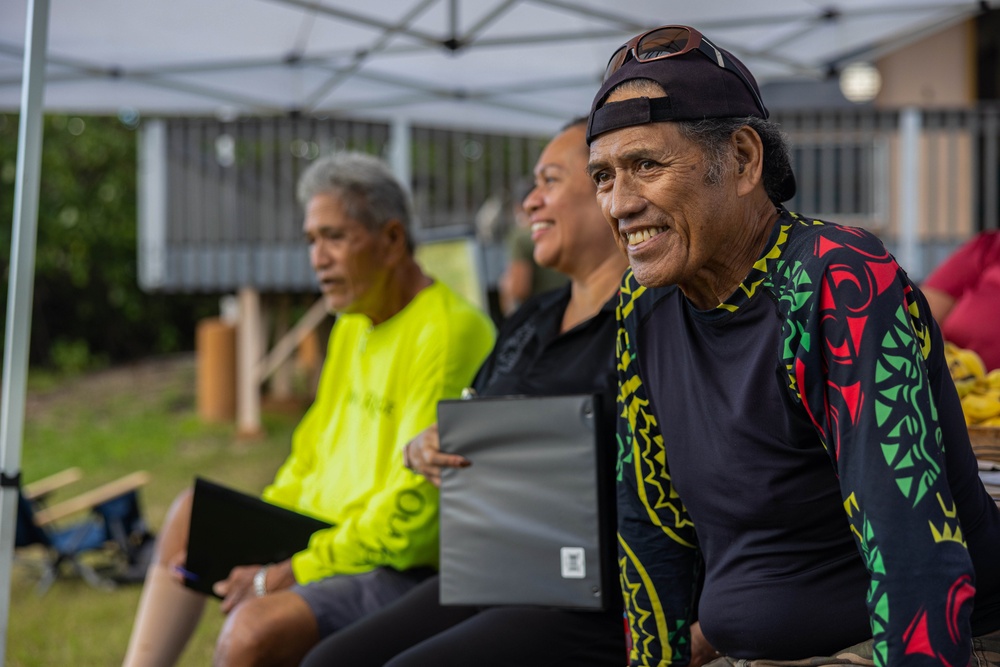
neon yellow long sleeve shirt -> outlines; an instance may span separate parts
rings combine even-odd
[[[437,400],[457,396],[469,383],[494,342],[494,328],[488,317],[438,281],[422,291],[398,314],[375,327],[364,315],[340,315],[332,330],[316,400],[293,433],[291,454],[263,494],[264,500],[330,521],[333,527],[315,533],[306,549],[292,557],[292,568],[299,584],[335,575],[365,572],[381,565],[401,569],[438,564],[437,488],[402,466],[401,447],[435,420]]]

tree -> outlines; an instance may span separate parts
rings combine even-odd
[[[211,296],[148,294],[141,291],[137,284],[136,165],[136,126],[115,118],[53,115],[44,119],[35,285],[33,304],[30,363],[73,370],[102,363],[126,361],[149,355],[192,349],[196,321],[217,312],[217,299]],[[6,314],[9,271],[18,124],[17,115],[0,115],[0,218],[7,221],[0,229],[0,301]]]

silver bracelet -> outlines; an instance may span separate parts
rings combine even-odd
[[[266,575],[270,565],[264,565],[256,572],[253,578],[253,584],[255,595],[259,598],[267,595],[266,580]]]
[[[408,452],[409,442],[407,442],[402,449],[403,465],[405,469],[413,470]]]

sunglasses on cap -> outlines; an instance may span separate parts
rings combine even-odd
[[[616,50],[609,60],[602,79],[603,84],[628,61],[630,56],[640,63],[650,62],[684,54],[695,50],[699,51],[720,67],[736,74],[752,94],[755,102],[765,119],[768,113],[755,87],[740,68],[720,49],[713,44],[697,30],[689,26],[671,25],[652,29],[633,38]]]

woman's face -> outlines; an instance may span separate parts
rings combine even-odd
[[[577,272],[590,269],[585,260],[595,254],[595,248],[602,248],[613,240],[596,199],[596,189],[586,170],[589,155],[585,139],[585,127],[576,124],[555,137],[544,149],[535,168],[535,186],[522,203],[530,219],[535,261],[539,264],[572,276]]]

